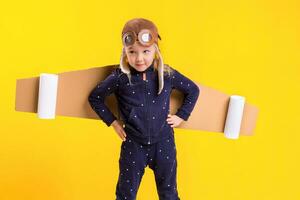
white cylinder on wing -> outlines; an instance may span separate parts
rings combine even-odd
[[[226,138],[233,139],[238,139],[240,131],[241,124],[243,115],[244,106],[245,102],[245,98],[241,96],[235,95],[231,95],[230,98],[227,115],[224,130],[224,134]]]
[[[39,84],[38,107],[38,117],[42,119],[53,119],[55,118],[56,106],[57,95],[58,81],[58,75],[54,74],[41,73],[40,75]]]

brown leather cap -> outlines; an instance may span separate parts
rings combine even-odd
[[[128,21],[127,22],[124,26],[122,32],[122,37],[120,38],[123,38],[124,34],[130,31],[135,32],[137,36],[138,34],[141,30],[146,29],[150,30],[153,34],[154,38],[154,41],[157,45],[158,43],[158,39],[162,40],[161,39],[160,35],[158,34],[158,30],[154,23],[152,21],[142,18],[135,18]]]

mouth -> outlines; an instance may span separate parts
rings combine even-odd
[[[145,64],[136,64],[136,66],[143,66]]]

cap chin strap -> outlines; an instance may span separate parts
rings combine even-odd
[[[164,64],[162,56],[156,43],[154,43],[154,44],[156,51],[157,54],[159,58],[158,59],[158,65],[157,69],[158,73],[158,82],[159,84],[158,93],[159,95],[162,91],[164,86]],[[129,67],[127,61],[126,63],[126,58],[125,47],[123,47],[120,62],[120,66],[121,71],[127,75],[130,83],[131,85],[131,75]]]

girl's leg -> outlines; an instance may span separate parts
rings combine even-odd
[[[139,144],[134,142],[133,140],[127,137],[126,141],[122,141],[121,150],[119,162],[119,171],[120,169],[119,175],[118,182],[116,186],[116,200],[135,200],[136,196],[146,165],[146,161],[143,154],[143,150]]]
[[[177,155],[176,148],[174,139],[174,135],[171,136],[171,137],[160,142],[158,142],[156,148],[155,159],[153,163],[154,164],[149,167],[154,170],[156,184],[159,197],[160,200],[181,200],[178,196],[177,185],[176,176],[177,178],[177,162],[176,153]]]

